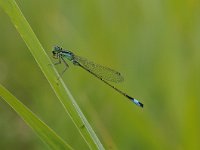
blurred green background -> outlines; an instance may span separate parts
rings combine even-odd
[[[63,78],[106,149],[133,150],[167,150],[171,149],[180,150],[200,150],[200,128],[200,49],[200,2],[196,0],[170,0],[166,1],[156,0],[116,0],[87,0],[83,1],[63,0],[51,1],[45,0],[41,1],[37,0],[32,1],[16,0],[19,6],[51,59],[55,62],[50,51],[55,44],[70,50],[76,54],[85,57],[98,63],[112,68],[120,72],[126,80],[122,83],[114,85],[144,103],[144,109],[139,108],[109,87],[79,67],[74,67],[69,61],[70,69],[64,74]],[[72,146],[76,149],[87,150],[88,148],[69,117],[65,112],[20,36],[5,13],[0,8],[0,82]],[[0,150],[20,150],[24,149],[35,150],[47,150],[46,146],[36,135],[4,101],[0,100]],[[64,66],[56,66],[60,73]]]

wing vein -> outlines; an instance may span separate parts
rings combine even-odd
[[[121,74],[118,72],[114,70],[104,66],[100,65],[88,60],[85,58],[78,56],[75,55],[74,57],[75,61],[76,61],[89,70],[95,74],[99,77],[105,80],[117,83],[120,82],[122,82],[124,80]]]

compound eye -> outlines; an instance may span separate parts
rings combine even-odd
[[[54,51],[58,51],[62,50],[62,48],[58,46],[55,46],[54,49]]]
[[[53,55],[56,55],[56,52],[54,51],[52,51]]]
[[[55,48],[55,50],[59,50],[60,49],[57,45]]]

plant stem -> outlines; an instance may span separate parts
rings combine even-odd
[[[104,148],[100,141],[93,130],[85,117],[76,102],[66,86],[62,79],[57,80],[58,74],[58,73],[53,65],[33,31],[25,18],[22,13],[18,6],[14,0],[0,0],[0,5],[10,18],[13,24],[16,28],[19,33],[26,44],[37,63],[47,79],[64,108],[66,110],[73,121],[75,125],[88,145],[90,149],[94,150],[96,149],[100,150],[99,149],[103,150]],[[52,64],[52,66],[48,65]]]

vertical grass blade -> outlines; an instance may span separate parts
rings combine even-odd
[[[90,149],[95,150],[95,149],[99,149],[103,150],[104,148],[100,141],[93,130],[88,122],[77,104],[64,83],[62,79],[58,80],[57,81],[58,74],[54,66],[53,65],[51,66],[47,64],[52,64],[50,60],[30,26],[20,10],[18,6],[14,0],[0,0],[0,5],[10,18],[13,24],[14,25],[26,44],[36,61],[42,71],[53,89],[64,108],[68,113],[82,136],[84,138]]]
[[[72,150],[72,148],[67,144],[51,129],[43,122],[32,112],[15,97],[6,89],[0,84],[0,97],[6,101],[18,114],[37,134],[51,149],[56,150]]]

